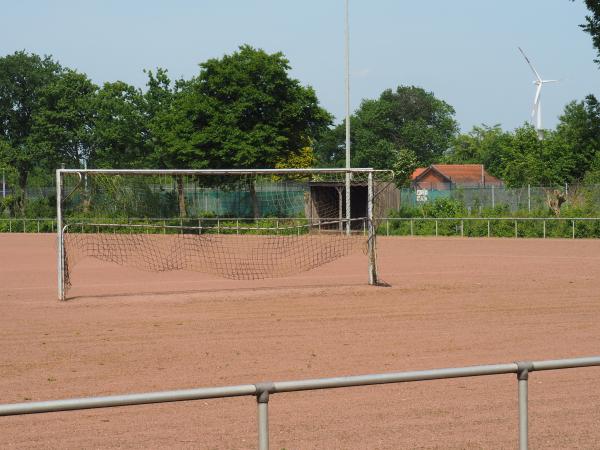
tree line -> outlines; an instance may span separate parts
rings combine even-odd
[[[282,53],[269,53],[244,44],[234,53],[200,63],[198,74],[188,79],[171,80],[166,69],[146,70],[146,84],[143,89],[118,81],[95,85],[86,74],[64,66],[52,58],[20,51],[0,58],[0,166],[16,194],[4,202],[4,209],[23,212],[26,208],[26,188],[34,179],[49,184],[53,171],[59,166],[98,168],[226,168],[343,167],[345,151],[345,123],[333,125],[333,116],[320,105],[315,91],[289,76],[290,64]],[[567,104],[555,130],[545,130],[545,139],[539,140],[532,126],[526,124],[511,131],[503,130],[500,125],[480,125],[467,132],[460,132],[453,107],[422,87],[399,86],[383,91],[377,99],[365,99],[351,117],[352,166],[395,170],[398,186],[405,185],[414,169],[434,163],[480,163],[509,186],[536,185],[557,185],[577,182],[600,183],[600,104],[594,95]],[[600,58],[600,0],[585,0],[590,12],[582,29],[590,35]]]

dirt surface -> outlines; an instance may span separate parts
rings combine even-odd
[[[380,238],[379,243],[380,274],[390,287],[367,286],[367,259],[361,253],[293,277],[259,281],[230,281],[195,273],[144,273],[88,259],[75,267],[70,301],[57,302],[54,235],[0,235],[0,402],[5,403],[298,379],[519,361],[600,355],[600,241],[431,238]],[[512,375],[273,395],[270,404],[270,436],[273,449],[517,448],[517,384]],[[256,403],[252,397],[0,418],[0,448],[254,448],[256,444]],[[600,367],[533,373],[530,378],[530,448],[600,448]]]

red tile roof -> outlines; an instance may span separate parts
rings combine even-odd
[[[459,184],[490,184],[502,184],[501,180],[489,174],[481,164],[435,164],[425,168],[417,168],[410,177],[414,181],[418,181],[419,177],[432,170],[451,180],[452,183]]]

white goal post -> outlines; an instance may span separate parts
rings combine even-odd
[[[58,299],[64,300],[71,281],[71,267],[78,258],[88,257],[153,271],[180,270],[196,270],[234,279],[254,279],[283,276],[302,270],[308,270],[346,255],[366,241],[369,284],[377,284],[375,211],[378,197],[393,180],[394,172],[367,168],[340,169],[324,168],[320,169],[229,169],[201,170],[57,169],[56,175]],[[352,211],[348,211],[344,198],[346,173],[352,177],[351,194],[359,199],[351,203]]]

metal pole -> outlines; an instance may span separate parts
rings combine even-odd
[[[495,192],[494,188],[495,190],[493,183],[491,187],[492,199],[492,208],[495,208]]]
[[[346,155],[346,169],[351,169],[351,164],[350,157],[351,153],[350,124],[350,88],[349,65],[349,0],[345,0],[345,84],[346,130]],[[346,172],[345,177],[346,199],[346,204],[347,234],[349,235],[351,231],[351,172]]]
[[[257,406],[258,410],[258,446],[259,450],[269,450],[269,438],[268,415],[268,406],[270,391],[274,389],[274,384],[269,382],[270,383],[261,383],[255,384]]]
[[[368,246],[369,268],[369,285],[377,285],[376,252],[376,232],[373,220],[373,173],[368,173],[368,203],[367,207],[368,233]]]
[[[439,221],[435,220],[435,236],[438,237],[438,222]]]
[[[410,223],[410,230],[411,236],[414,236],[414,228],[413,221],[411,218]]]
[[[269,442],[268,419],[268,402],[262,403],[258,402],[258,448],[261,450],[269,450]]]
[[[517,220],[514,221],[515,229],[515,238],[519,237],[518,236]]]
[[[464,220],[461,220],[461,237],[464,237]]]
[[[488,220],[487,223],[487,233],[488,239],[491,235],[490,224],[490,220]]]
[[[519,416],[519,450],[528,450],[528,379],[529,371],[534,369],[532,362],[517,362],[518,394]]]
[[[544,219],[543,224],[543,238],[546,238],[546,222]]]
[[[572,220],[572,239],[575,239],[575,220]]]
[[[64,285],[64,260],[63,229],[62,206],[62,175],[60,169],[56,171],[56,194],[57,216],[57,269],[58,275],[58,297],[60,301],[65,300]]]
[[[528,212],[531,212],[531,187],[529,183],[528,186]]]

